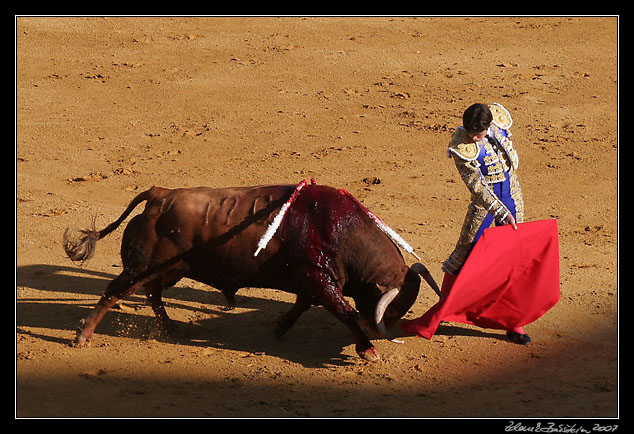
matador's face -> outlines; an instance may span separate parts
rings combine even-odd
[[[473,143],[478,142],[484,139],[487,134],[488,130],[489,129],[485,129],[485,130],[478,132],[467,131],[467,134],[470,139]]]

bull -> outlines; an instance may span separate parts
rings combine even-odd
[[[88,344],[98,324],[113,305],[143,288],[156,317],[158,330],[169,331],[172,325],[162,300],[162,291],[186,277],[206,284],[221,291],[229,308],[235,307],[235,294],[241,288],[270,288],[296,294],[296,301],[290,310],[278,318],[274,328],[275,335],[280,338],[310,306],[322,306],[348,327],[354,339],[356,351],[361,358],[372,361],[380,358],[364,329],[387,335],[414,303],[419,291],[421,275],[437,293],[438,287],[427,269],[419,262],[408,268],[398,247],[376,224],[357,200],[332,187],[312,184],[305,187],[287,210],[283,222],[264,250],[254,255],[258,242],[282,207],[295,192],[293,185],[281,185],[214,189],[205,187],[170,189],[154,187],[137,195],[117,220],[101,230],[85,229],[79,240],[71,240],[66,229],[63,238],[65,252],[72,261],[86,261],[94,255],[96,243],[117,228],[140,203],[146,202],[144,211],[131,219],[124,230],[121,248],[123,271],[109,283],[103,295],[87,317],[80,322],[74,345],[82,346]],[[354,299],[354,309],[344,296]]]

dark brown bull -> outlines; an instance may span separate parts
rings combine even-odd
[[[357,314],[343,296],[352,297],[362,320],[380,330],[393,327],[416,300],[420,282],[419,273],[437,291],[437,286],[424,266],[417,264],[410,269],[396,246],[352,198],[331,187],[316,185],[305,186],[288,210],[280,227],[265,249],[255,256],[256,244],[280,209],[294,191],[294,186],[269,186],[213,189],[209,188],[166,189],[154,187],[136,196],[118,219],[101,231],[85,230],[80,242],[69,241],[67,231],[64,235],[64,249],[73,261],[84,261],[93,256],[96,242],[117,228],[140,202],[147,201],[144,212],[131,219],[124,232],[121,249],[123,272],[108,285],[104,294],[77,332],[76,343],[81,346],[89,341],[97,325],[109,309],[122,298],[133,294],[143,287],[162,330],[169,329],[170,321],[161,299],[162,288],[172,286],[185,276],[221,290],[230,306],[234,306],[234,295],[242,287],[273,288],[296,294],[297,299],[292,309],[278,319],[274,332],[278,337],[284,334],[311,305],[322,305],[350,329],[355,339],[357,354],[368,360],[378,359],[376,350],[358,323]]]

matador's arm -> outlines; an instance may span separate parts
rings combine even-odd
[[[494,216],[497,221],[502,222],[510,212],[509,210],[488,185],[484,179],[482,174],[477,166],[477,162],[466,160],[455,154],[453,156],[456,166],[461,177],[471,194],[471,199],[477,205],[487,210],[488,213]]]

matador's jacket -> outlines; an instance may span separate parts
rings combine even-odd
[[[448,156],[453,158],[461,177],[471,193],[471,199],[456,247],[449,257],[442,265],[442,270],[451,274],[457,274],[467,258],[473,246],[485,229],[495,221],[495,225],[501,225],[508,213],[512,213],[517,223],[523,222],[524,207],[521,189],[516,173],[519,162],[518,155],[512,144],[510,130],[512,119],[508,111],[501,104],[493,103],[489,107],[493,116],[493,121],[485,138],[477,143],[470,143],[466,131],[462,126],[457,128],[448,147]]]

